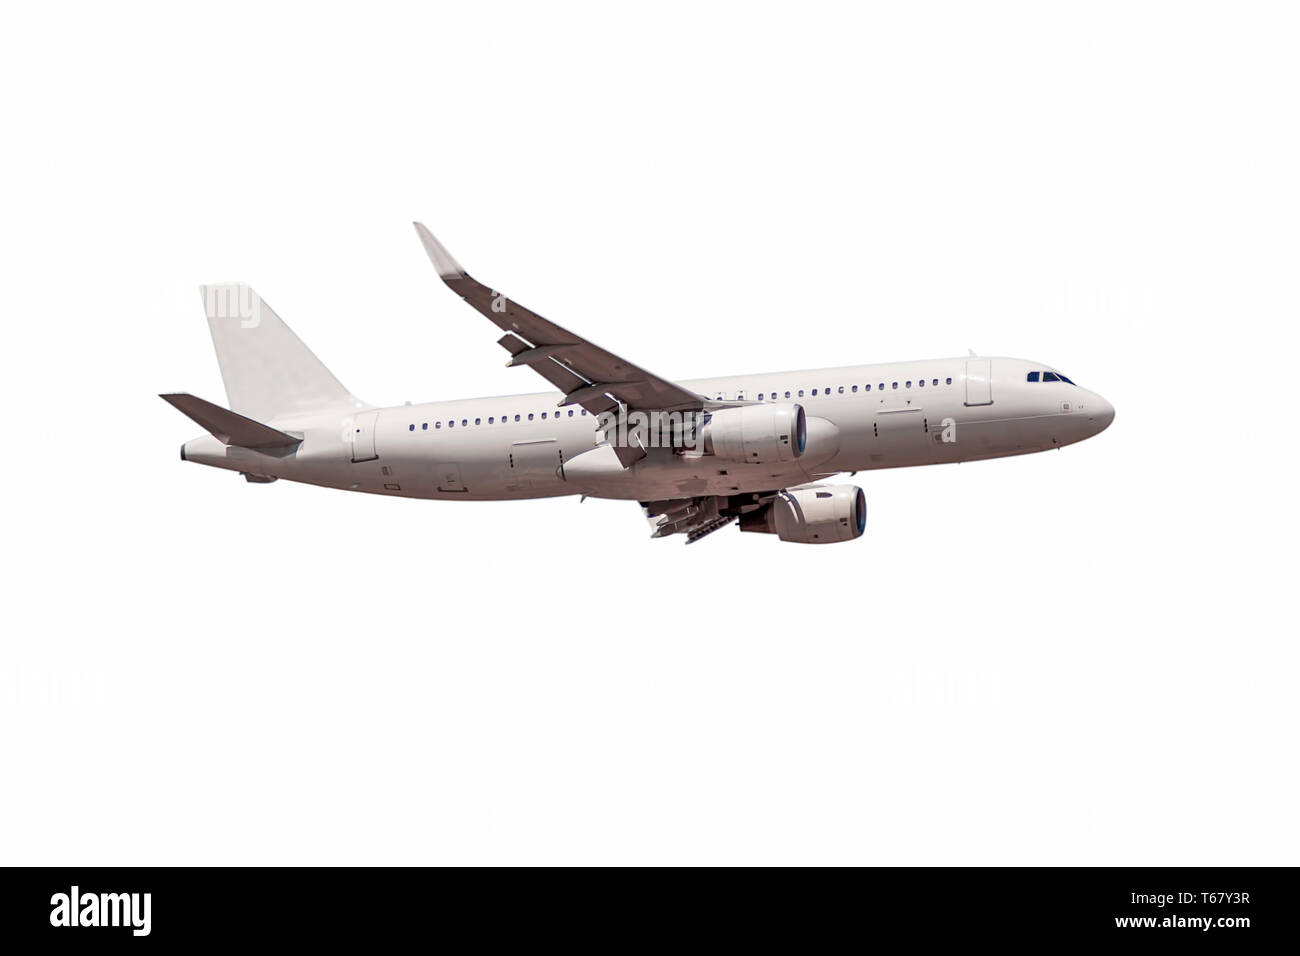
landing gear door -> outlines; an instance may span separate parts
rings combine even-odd
[[[976,406],[989,405],[993,403],[991,392],[991,360],[986,358],[972,358],[967,360],[965,380],[966,392],[965,405],[970,406]]]
[[[352,462],[360,462],[378,459],[375,436],[378,414],[378,410],[358,412],[353,418],[352,447]]]

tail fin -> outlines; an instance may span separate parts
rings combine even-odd
[[[249,286],[240,283],[200,286],[208,321],[231,409],[260,423],[334,406],[358,407],[364,404],[355,399],[276,314]]]

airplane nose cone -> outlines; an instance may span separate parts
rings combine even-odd
[[[1094,424],[1095,430],[1092,434],[1098,434],[1106,429],[1114,421],[1115,411],[1113,405],[1100,395],[1093,393],[1089,402],[1087,409],[1089,419]]]

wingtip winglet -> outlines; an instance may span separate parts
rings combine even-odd
[[[446,279],[458,278],[468,275],[448,251],[424,225],[418,221],[413,223],[415,229],[427,254],[441,278]]]

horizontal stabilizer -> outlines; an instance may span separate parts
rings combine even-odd
[[[159,396],[205,429],[225,445],[234,445],[251,449],[276,448],[299,444],[300,439],[187,393],[168,393]]]

